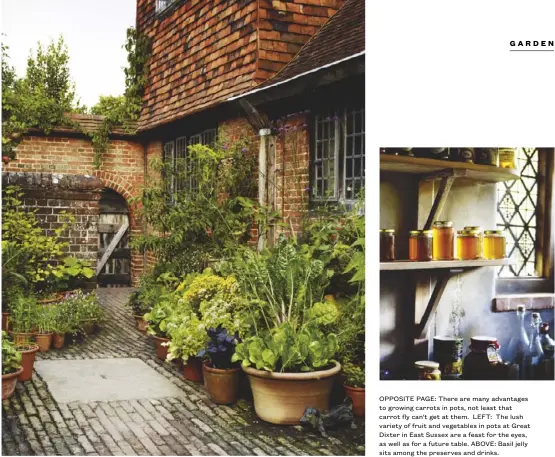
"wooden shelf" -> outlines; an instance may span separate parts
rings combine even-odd
[[[397,156],[385,154],[380,154],[380,170],[385,171],[404,173],[425,175],[448,170],[457,170],[457,177],[461,179],[468,179],[486,182],[499,182],[520,179],[520,175],[517,170],[485,165],[470,164],[461,162],[404,156]]]
[[[420,262],[406,261],[380,262],[380,270],[383,271],[420,270],[445,269],[463,269],[483,267],[510,265],[514,263],[511,259],[500,259],[496,260],[471,260],[463,261],[459,260],[445,261],[432,261]]]

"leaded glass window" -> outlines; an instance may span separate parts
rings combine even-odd
[[[359,108],[355,109],[348,109],[325,115],[319,115],[315,117],[314,148],[312,167],[312,195],[315,200],[352,201],[357,198],[364,184],[364,164],[365,160],[364,143],[364,109]]]
[[[502,267],[499,272],[499,276],[504,278],[521,277],[534,277],[538,276],[536,268],[536,241],[537,219],[536,212],[538,201],[538,175],[539,153],[537,148],[517,148],[517,161],[521,176],[521,180],[503,182],[498,185],[497,227],[505,231],[507,243],[507,255],[514,260],[517,264]]]

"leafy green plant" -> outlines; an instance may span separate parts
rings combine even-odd
[[[19,295],[23,294],[24,288],[29,283],[26,276],[26,271],[27,253],[15,243],[4,240],[2,242],[2,306],[3,312],[9,312],[10,308],[10,303]]]
[[[56,305],[57,309],[56,323],[57,333],[69,333],[77,334],[84,331],[86,325],[96,324],[102,322],[104,318],[104,313],[99,303],[97,295],[93,292],[85,293],[82,291],[77,291],[72,293],[68,293],[65,297],[62,302]]]
[[[19,295],[11,307],[11,319],[13,331],[17,333],[30,333],[35,330],[38,324],[38,306],[35,297],[31,296],[27,296]]]
[[[82,285],[86,280],[94,277],[96,272],[92,269],[89,261],[84,260],[73,257],[64,257],[51,271],[49,282],[53,290],[60,291],[66,291],[74,289]]]
[[[43,306],[37,305],[37,320],[38,332],[42,334],[48,333],[52,332],[55,324],[55,306]]]
[[[172,317],[171,321],[167,323],[168,331],[171,338],[168,348],[168,354],[167,361],[180,358],[185,362],[191,357],[195,357],[204,347],[208,338],[206,332],[206,326],[199,318],[196,313],[191,311],[187,312],[182,311]]]
[[[364,366],[355,365],[351,363],[345,363],[343,366],[343,373],[345,374],[346,378],[345,384],[350,387],[365,388],[365,373]]]
[[[53,316],[52,331],[59,334],[74,333],[74,334],[78,332],[80,328],[80,322],[78,321],[78,317],[71,306],[71,302],[63,301],[52,306]]]
[[[21,354],[16,348],[12,341],[9,338],[6,332],[2,330],[2,374],[4,375],[16,372],[20,368],[21,364]]]

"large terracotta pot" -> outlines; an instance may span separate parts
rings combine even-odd
[[[351,386],[344,385],[347,396],[351,398],[353,406],[353,414],[357,416],[361,416],[361,417],[365,416],[365,388],[349,387]]]
[[[50,349],[52,342],[53,332],[48,332],[50,333],[40,333],[35,335],[35,339],[37,344],[39,347],[39,351],[42,352],[46,352]]]
[[[148,325],[148,322],[144,320],[142,316],[136,315],[134,316],[136,323],[136,327],[140,332],[145,333],[146,333]]]
[[[248,376],[253,393],[255,412],[261,419],[274,424],[298,424],[307,407],[317,408],[322,411],[329,409],[329,399],[334,377],[341,369],[341,365],[337,361],[331,369],[314,372],[296,373],[277,373],[258,370],[251,367],[242,367]]]
[[[9,398],[13,395],[16,385],[17,385],[18,377],[21,373],[23,371],[23,367],[21,367],[16,371],[9,374],[2,374],[2,400]]]
[[[155,341],[156,345],[156,355],[159,359],[164,360],[166,360],[168,352],[168,347],[166,346],[162,346],[162,343],[166,343],[169,342],[169,338],[157,337],[159,336],[154,336]]]
[[[14,344],[18,345],[22,345],[31,344],[36,333],[32,332],[10,332],[11,335],[14,341]]]
[[[194,357],[190,357],[184,365],[183,370],[184,378],[191,381],[196,382],[203,382],[203,367],[201,359]]]
[[[3,311],[2,316],[2,330],[7,331],[9,331],[10,323],[10,316],[11,314],[6,312],[5,314]]]
[[[35,344],[16,346],[17,350],[21,353],[22,359],[21,363],[23,370],[18,377],[18,381],[27,381],[32,378],[33,370],[36,354],[39,350],[39,346]]]
[[[65,334],[63,333],[54,333],[53,336],[53,344],[54,348],[58,349],[62,349],[64,345],[65,341]]]
[[[209,366],[209,362],[204,362],[203,367],[204,385],[210,396],[213,401],[218,404],[231,404],[237,401],[239,378],[239,367],[230,369],[217,369]]]

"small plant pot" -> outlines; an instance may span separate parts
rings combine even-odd
[[[12,373],[2,375],[2,400],[10,398],[13,394],[15,390],[19,375],[23,372],[23,367],[20,367],[18,370]]]
[[[48,352],[50,349],[52,342],[53,337],[53,333],[51,332],[47,332],[49,333],[39,333],[35,335],[35,339],[37,344],[39,347],[39,351],[42,352]]]
[[[82,321],[81,324],[83,331],[86,335],[90,335],[94,333],[96,325],[95,321],[93,320],[85,320],[87,321]]]
[[[156,357],[162,360],[166,360],[168,353],[168,347],[166,346],[162,346],[162,343],[166,343],[169,342],[169,338],[157,337],[159,336],[154,336],[156,347]]]
[[[148,322],[144,320],[142,316],[138,315],[134,315],[134,316],[136,323],[136,327],[140,332],[145,333],[146,333],[148,325]]]
[[[184,365],[183,370],[184,378],[191,381],[196,382],[203,382],[203,367],[201,359],[194,357],[195,358],[190,357]]]
[[[2,330],[7,331],[11,330],[10,329],[10,318],[11,314],[9,313],[4,313],[3,311],[2,316]]]
[[[239,367],[230,369],[219,369],[209,366],[209,362],[204,362],[203,366],[204,384],[206,389],[214,403],[219,404],[232,404],[237,401],[239,382]]]
[[[346,394],[352,400],[353,408],[353,413],[355,416],[364,417],[365,415],[365,388],[349,387],[351,386],[344,385]]]
[[[64,295],[63,293],[56,293],[51,296],[43,299],[37,300],[37,303],[44,306],[53,304],[59,302],[63,299]]]
[[[39,350],[39,346],[35,344],[28,344],[24,345],[16,346],[16,348],[21,354],[22,358],[21,365],[23,370],[18,377],[18,380],[24,382],[29,380],[32,378],[33,370],[36,354]]]
[[[63,333],[54,333],[52,339],[54,348],[57,349],[61,349],[64,347],[65,339],[65,334]]]
[[[34,338],[35,334],[34,332],[12,332],[14,331],[10,332],[10,333],[14,341],[15,346],[16,345],[28,345],[32,343]]]

